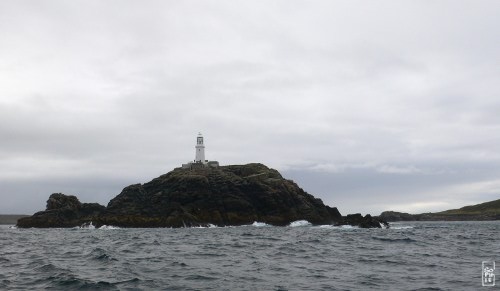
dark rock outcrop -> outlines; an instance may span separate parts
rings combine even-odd
[[[207,168],[186,169],[178,168],[147,183],[128,186],[104,207],[100,205],[80,203],[76,197],[59,194],[52,194],[47,202],[47,209],[32,216],[18,220],[18,227],[70,227],[92,222],[97,227],[104,225],[111,225],[123,227],[174,227],[215,225],[219,226],[251,224],[256,221],[279,226],[283,226],[298,220],[306,220],[315,225],[324,224],[351,224],[363,227],[380,227],[380,223],[368,215],[359,219],[355,217],[344,219],[336,208],[327,206],[319,199],[307,193],[291,180],[284,179],[279,172],[260,164],[248,164]]]
[[[359,213],[355,214],[350,214],[344,217],[343,216],[344,224],[349,225],[357,226],[361,228],[382,228],[382,224],[385,227],[389,227],[389,224],[384,220],[377,217],[373,217],[369,214],[365,215],[364,217]]]
[[[415,216],[410,214],[406,213],[391,211],[383,211],[378,217],[383,220],[390,222],[401,221],[414,221],[416,220]]]
[[[79,226],[86,221],[91,221],[104,211],[105,207],[96,203],[81,203],[75,196],[58,193],[54,193],[49,197],[45,211],[37,212],[32,216],[19,219],[17,223],[17,227],[72,227]]]
[[[110,201],[105,212],[94,223],[121,226],[148,227],[172,227],[193,226],[213,224],[218,226],[251,224],[255,221],[263,222],[274,225],[285,225],[297,220],[307,220],[314,224],[331,224],[340,223],[342,219],[337,209],[324,205],[322,201],[305,192],[292,181],[284,179],[277,171],[260,164],[225,166],[213,169],[207,168],[191,169],[176,169],[145,184],[138,184],[127,187],[120,194]]]

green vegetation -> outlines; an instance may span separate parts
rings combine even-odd
[[[378,217],[388,222],[403,221],[471,221],[500,220],[500,199],[475,205],[466,206],[459,209],[454,209],[433,213],[411,214],[392,211],[385,211]]]
[[[500,214],[500,199],[496,200],[479,204],[468,206],[463,207],[459,209],[454,209],[440,212],[436,214],[451,215],[495,215]]]

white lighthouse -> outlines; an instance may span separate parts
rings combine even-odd
[[[184,169],[188,169],[193,170],[191,169],[210,168],[215,168],[219,167],[219,165],[218,161],[211,161],[205,160],[205,150],[204,139],[201,133],[199,133],[196,139],[195,154],[195,160],[187,163],[188,164],[182,164],[182,168]]]
[[[197,137],[197,140],[195,148],[196,150],[195,159],[195,163],[201,163],[205,164],[206,163],[205,156],[205,148],[202,134],[200,132]]]

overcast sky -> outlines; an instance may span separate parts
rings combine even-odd
[[[217,160],[223,165],[260,162],[277,169],[287,178],[295,180],[302,188],[345,214],[356,212],[378,214],[385,209],[415,213],[450,209],[500,198],[500,1],[201,1],[42,1],[2,1],[0,5],[0,213],[31,213],[44,209],[48,196],[55,192],[77,195],[82,202],[98,202],[105,205],[127,185],[146,182],[194,158],[195,137],[200,130],[205,135],[206,159]]]

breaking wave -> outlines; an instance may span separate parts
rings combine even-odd
[[[292,227],[298,227],[311,226],[312,224],[306,220],[299,220],[297,221],[291,222],[289,226]]]
[[[403,229],[412,229],[415,227],[413,226],[392,226],[391,224],[390,229],[400,230]]]
[[[251,226],[258,227],[266,227],[271,225],[265,224],[267,223],[259,222],[255,221]]]
[[[85,223],[83,224],[78,228],[83,229],[95,229],[95,227],[92,222],[92,221],[89,223]]]
[[[120,227],[109,225],[103,225],[97,229],[105,230],[120,229],[121,229]]]

